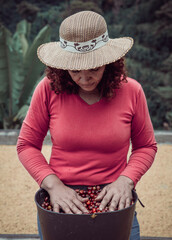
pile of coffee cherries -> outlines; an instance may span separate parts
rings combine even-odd
[[[75,189],[78,195],[84,198],[88,198],[88,201],[84,202],[86,203],[83,203],[87,210],[88,210],[88,214],[92,214],[96,213],[107,212],[109,211],[109,207],[108,205],[102,210],[99,209],[100,204],[101,203],[95,200],[98,195],[101,191],[101,189],[99,185],[95,186],[88,186],[86,190],[79,189]],[[51,211],[53,211],[53,208],[50,202],[50,198],[46,196],[44,199],[44,201],[41,206],[45,209]],[[59,212],[63,212],[62,210]]]
[[[50,200],[49,196],[47,196],[44,198],[44,202],[40,205],[45,209],[51,211],[53,211],[53,208],[50,202]]]
[[[82,204],[86,207],[87,211],[88,209],[89,214],[104,212],[108,212],[109,211],[109,207],[108,206],[104,207],[106,208],[102,210],[99,209],[100,203],[100,202],[95,200],[98,195],[101,191],[101,189],[99,185],[95,186],[89,186],[88,185],[87,190],[81,190],[77,189],[75,190],[80,196],[84,198],[89,198],[87,199],[89,200]]]

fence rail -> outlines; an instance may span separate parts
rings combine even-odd
[[[20,130],[0,130],[0,145],[16,145],[18,136]],[[155,130],[155,136],[158,143],[167,143],[172,144],[172,131],[163,131]],[[49,131],[46,137],[45,136],[44,144],[49,145],[51,145],[51,140]]]

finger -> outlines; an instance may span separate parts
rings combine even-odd
[[[87,207],[84,207],[83,203],[81,203],[77,198],[73,200],[74,203],[81,212],[82,213],[89,213],[89,211],[85,208]]]
[[[53,211],[59,213],[60,209],[60,207],[58,203],[54,203],[53,207]]]
[[[105,195],[107,192],[107,190],[105,186],[95,199],[97,201],[98,201],[102,200]]]
[[[124,198],[122,197],[119,201],[118,210],[124,209],[126,204],[126,198]]]
[[[89,200],[89,198],[87,197],[84,198],[78,195],[78,194],[76,195],[77,199],[81,202],[85,202]]]
[[[68,204],[66,202],[62,202],[60,205],[64,212],[70,214],[72,214],[73,213],[70,208]]]
[[[115,211],[117,208],[119,201],[119,199],[115,198],[114,196],[113,199],[112,199],[109,207],[109,211]]]
[[[131,203],[131,199],[128,197],[126,200],[125,208],[129,207]]]
[[[71,211],[76,214],[82,214],[82,212],[81,207],[86,213],[86,210],[83,205],[77,198],[76,196],[73,196],[73,198],[68,199],[65,201],[70,208]]]
[[[82,211],[72,202],[70,202],[69,205],[71,211],[75,214],[82,214]]]
[[[112,199],[112,195],[107,193],[104,197],[99,207],[100,210],[103,210],[106,206],[111,200]]]

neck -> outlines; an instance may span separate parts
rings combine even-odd
[[[100,96],[99,90],[97,88],[91,91],[86,91],[80,88],[79,91],[79,96],[80,94],[89,95],[87,96],[93,95]]]
[[[83,100],[89,104],[92,104],[97,102],[100,101],[101,97],[101,95],[98,89],[94,89],[93,91],[85,91],[82,89],[79,90],[79,95]]]

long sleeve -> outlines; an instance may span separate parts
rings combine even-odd
[[[48,98],[48,94],[47,87],[44,80],[39,83],[34,92],[30,106],[27,114],[22,125],[17,144],[17,150],[19,159],[23,165],[30,174],[37,182],[40,185],[42,181],[46,176],[50,174],[54,174],[54,171],[50,167],[45,158],[41,152],[43,141],[47,133],[49,126]]]
[[[137,96],[137,97],[134,116],[133,116],[131,128],[131,134],[132,152],[128,162],[127,166],[124,170],[120,175],[124,175],[128,177],[133,180],[135,185],[151,166],[154,160],[156,152],[157,152],[157,144],[154,136],[154,132],[149,113],[145,96],[141,86]]]

